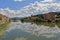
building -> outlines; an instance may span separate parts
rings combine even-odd
[[[3,24],[9,22],[9,18],[7,16],[0,14],[0,24]]]
[[[50,12],[45,14],[44,15],[44,20],[46,21],[51,20],[55,20],[56,18],[56,13],[54,12]]]

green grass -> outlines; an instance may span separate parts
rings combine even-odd
[[[1,24],[0,26],[0,30],[3,29],[5,29],[8,25],[10,23],[4,23],[6,24]]]
[[[56,23],[59,28],[60,28],[60,21]]]
[[[7,27],[9,23],[4,23],[6,24],[0,24],[0,37],[3,33],[3,32]]]

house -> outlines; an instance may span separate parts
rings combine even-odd
[[[9,22],[9,18],[7,16],[0,14],[0,24],[3,24]]]
[[[43,15],[44,17],[45,22],[46,21],[51,20],[49,21],[54,20],[56,19],[56,13],[54,12],[50,12]]]

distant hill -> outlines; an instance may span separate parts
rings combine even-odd
[[[40,21],[38,22],[43,21],[53,21],[51,20],[55,21],[59,19],[60,21],[60,12],[48,12],[48,13],[35,15],[32,15],[29,17],[22,18],[21,21]]]

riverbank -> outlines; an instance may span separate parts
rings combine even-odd
[[[0,26],[0,30],[3,29],[5,29],[8,25],[10,23],[4,23],[6,24],[1,24]]]
[[[0,24],[0,37],[3,33],[3,30],[5,30],[9,24],[10,23],[6,23],[4,24]]]

